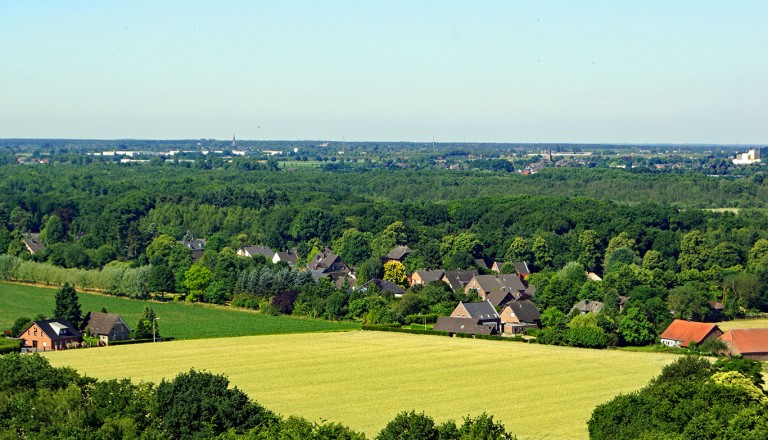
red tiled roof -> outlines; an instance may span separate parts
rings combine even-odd
[[[681,347],[687,347],[691,341],[699,345],[712,331],[720,329],[716,324],[688,321],[675,319],[660,336],[661,339],[667,339],[681,341]]]
[[[727,343],[732,349],[735,354],[764,353],[768,353],[768,328],[758,328],[756,329],[735,329],[725,332],[720,338],[720,340]]]

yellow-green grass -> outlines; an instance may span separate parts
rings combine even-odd
[[[595,406],[619,394],[639,389],[660,372],[662,367],[675,359],[675,355],[659,353],[635,353],[611,350],[592,350],[519,343],[433,336],[359,331],[355,332],[265,336],[172,342],[63,351],[46,354],[53,365],[71,366],[83,373],[100,379],[129,377],[136,381],[156,382],[192,368],[226,374],[232,383],[261,404],[283,416],[298,415],[317,421],[324,420],[339,422],[373,436],[401,410],[424,411],[439,422],[487,412],[503,422],[509,431],[524,439],[578,439],[587,437],[586,424]]]
[[[213,307],[201,304],[170,302],[161,303],[85,293],[79,293],[79,299],[83,313],[90,311],[99,311],[105,307],[109,313],[121,314],[130,327],[134,328],[142,314],[145,306],[152,307],[158,318],[157,324],[161,335],[178,339],[215,338],[252,335],[352,330],[360,327],[357,323],[345,322],[335,322],[279,316],[272,316],[229,307]],[[38,314],[50,316],[54,308],[54,295],[57,289],[14,284],[0,283],[0,330],[9,329],[17,318],[23,316],[33,318]]]
[[[720,329],[724,331],[735,329],[762,328],[768,328],[768,318],[759,318],[757,319],[747,319],[728,321],[724,321],[717,324]]]

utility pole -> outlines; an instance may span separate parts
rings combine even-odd
[[[160,318],[155,317],[152,322],[153,340],[153,342],[156,342],[156,329],[155,325],[156,321]]]

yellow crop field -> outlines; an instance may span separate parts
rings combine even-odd
[[[617,395],[641,388],[676,356],[670,354],[581,349],[530,344],[378,332],[357,331],[344,333],[297,334],[180,341],[64,351],[46,354],[54,366],[73,366],[82,373],[101,379],[130,377],[135,381],[157,382],[193,368],[227,375],[232,383],[261,404],[283,416],[298,415],[317,421],[322,420],[341,422],[372,437],[401,410],[425,411],[438,422],[486,412],[503,421],[508,430],[522,439],[572,439],[587,438],[586,424],[595,406]]]

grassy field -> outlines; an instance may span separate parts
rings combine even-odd
[[[145,306],[149,305],[155,312],[158,319],[157,323],[162,335],[179,339],[214,338],[255,335],[349,330],[360,327],[353,323],[340,323],[317,320],[265,315],[249,311],[194,304],[168,302],[164,303],[143,301],[102,295],[78,293],[83,313],[90,311],[99,311],[104,307],[108,312],[121,314],[131,328],[137,323]],[[38,314],[50,315],[54,307],[54,296],[56,289],[12,284],[0,283],[0,329],[9,329],[17,318],[21,316],[33,317]]]
[[[487,412],[502,420],[508,429],[522,439],[587,439],[586,423],[596,405],[617,395],[641,388],[676,356],[669,354],[580,349],[530,344],[390,333],[357,332],[265,336],[173,342],[66,351],[46,355],[55,366],[69,365],[91,376],[104,379],[130,377],[137,381],[160,381],[192,368],[226,374],[234,385],[248,393],[253,399],[282,415],[299,415],[314,420],[336,421],[365,432],[371,437],[399,412],[405,410],[425,411],[439,422]]]
[[[716,325],[724,331],[733,329],[750,328],[768,328],[768,318],[761,318],[759,319],[747,319],[728,321],[721,322]]]

